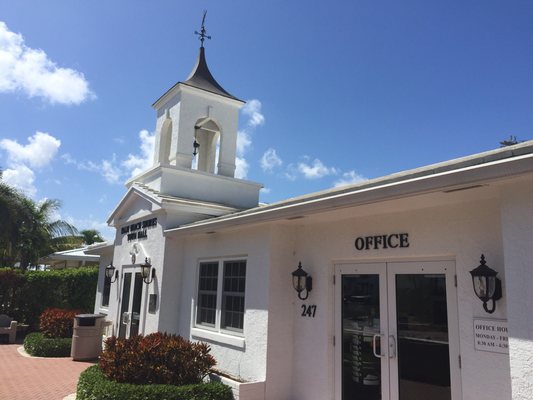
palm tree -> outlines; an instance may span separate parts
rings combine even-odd
[[[0,266],[12,266],[16,261],[20,261],[21,268],[25,269],[31,264],[35,264],[40,257],[54,252],[54,245],[65,240],[64,238],[76,236],[82,240],[74,226],[63,220],[52,220],[53,213],[60,209],[61,204],[59,200],[48,199],[38,203],[27,197],[6,183],[2,179],[2,173],[0,169],[0,219],[1,223],[0,236]]]
[[[97,230],[93,229],[87,229],[79,231],[79,234],[75,235],[61,236],[53,239],[52,244],[52,252],[62,251],[75,249],[83,246],[90,245],[97,242],[104,242],[105,240]]]
[[[94,229],[86,229],[79,232],[83,236],[83,240],[85,244],[86,245],[90,245],[97,242],[103,242],[105,241],[102,237],[99,231],[98,231]]]
[[[20,222],[26,214],[26,211],[22,204],[22,200],[24,196],[15,189],[7,184],[2,179],[2,172],[0,169],[0,221],[2,221],[2,229],[0,229],[0,266],[12,265],[15,259],[16,253],[15,247],[19,237]]]
[[[23,198],[24,207],[28,210],[29,218],[23,220],[20,229],[21,239],[18,245],[18,249],[20,257],[20,265],[24,270],[31,264],[36,264],[40,257],[54,252],[54,242],[62,241],[62,238],[78,235],[78,231],[74,226],[63,220],[51,220],[53,213],[60,209],[61,204],[59,200],[51,199],[47,199],[39,203],[27,198]]]

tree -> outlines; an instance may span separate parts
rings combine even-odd
[[[36,264],[39,257],[52,253],[55,244],[60,242],[66,237],[79,235],[77,230],[74,226],[63,220],[52,220],[53,214],[59,209],[61,204],[58,200],[48,199],[37,203],[6,183],[2,179],[2,172],[0,169],[0,218],[2,229],[0,229],[0,266],[13,266],[16,261],[20,261],[21,268],[25,269],[31,264]]]
[[[81,236],[82,235],[85,245],[90,245],[97,242],[103,242],[105,241],[97,230],[93,229],[87,229],[80,231]]]
[[[20,238],[20,226],[22,221],[28,218],[28,211],[24,206],[23,202],[24,196],[14,188],[5,183],[2,179],[2,172],[0,169],[0,221],[2,221],[2,229],[0,229],[0,266],[9,265],[13,265],[17,255],[17,244]]]
[[[60,208],[61,204],[59,200],[51,199],[47,199],[38,203],[28,198],[23,198],[23,204],[28,213],[29,218],[23,219],[20,228],[20,240],[18,244],[18,248],[21,268],[25,269],[32,264],[36,264],[38,259],[43,256],[54,252],[54,242],[59,242],[65,237],[78,235],[78,231],[74,226],[63,220],[52,220],[53,214]]]

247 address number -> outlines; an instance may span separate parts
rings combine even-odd
[[[317,306],[315,305],[306,305],[304,304],[301,306],[302,310],[301,316],[306,317],[314,318],[316,313],[316,310]]]

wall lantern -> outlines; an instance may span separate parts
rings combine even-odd
[[[307,275],[309,274],[302,268],[301,262],[300,261],[297,270],[292,272],[293,286],[296,291],[297,291],[299,299],[303,300],[307,299],[309,293],[312,289],[312,277]],[[305,296],[301,295],[305,290]]]
[[[193,156],[196,156],[198,154],[198,150],[200,146],[200,145],[196,139],[195,137],[193,144]]]
[[[493,313],[495,310],[495,301],[500,299],[502,296],[502,289],[501,280],[496,277],[497,272],[487,266],[483,253],[481,256],[480,265],[471,271],[469,272],[472,276],[474,290],[476,295],[483,303],[484,310],[488,313]],[[487,303],[492,299],[492,308],[488,309]]]
[[[117,280],[119,272],[116,269],[111,262],[105,269],[105,274],[106,278],[110,279],[110,282],[113,283]],[[114,280],[113,278],[114,276]]]
[[[148,259],[149,258],[145,258],[145,263],[140,265],[141,269],[141,274],[143,279],[146,284],[151,284],[155,277],[155,270]]]

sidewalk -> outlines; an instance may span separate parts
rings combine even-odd
[[[0,344],[0,399],[13,400],[60,400],[70,394],[75,393],[77,383],[80,373],[93,364],[88,362],[75,362],[68,358],[30,358],[22,356],[17,350],[23,344]]]

